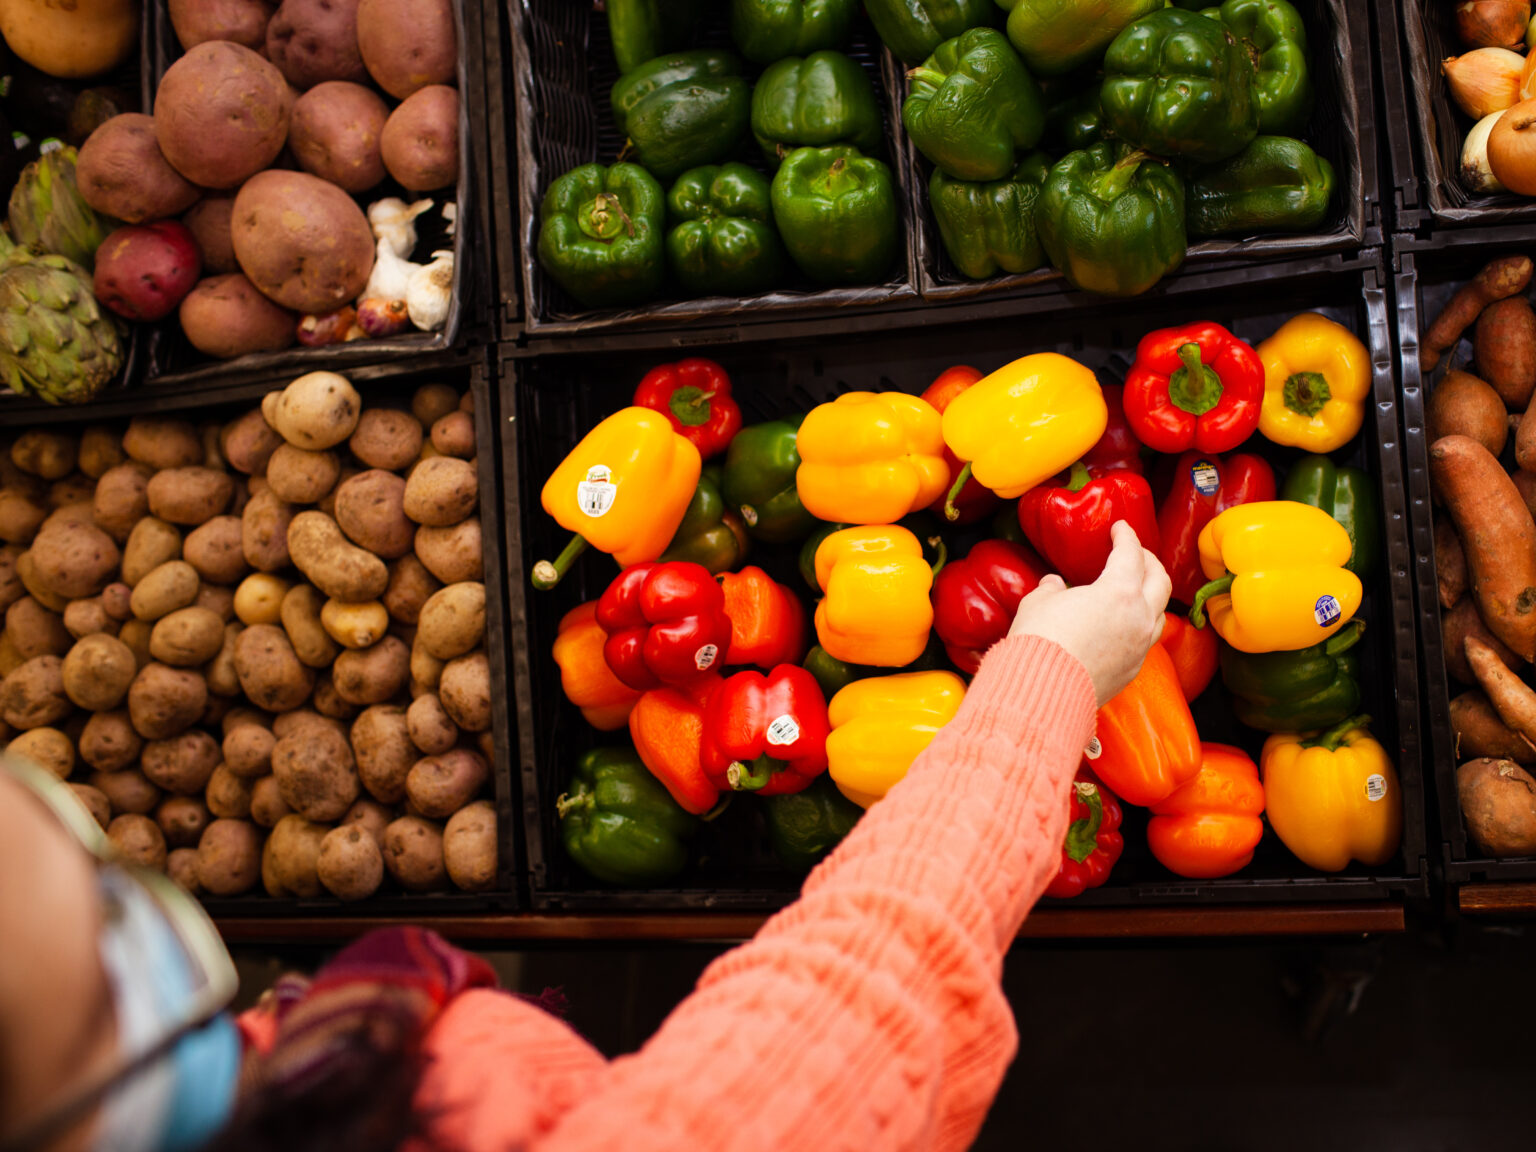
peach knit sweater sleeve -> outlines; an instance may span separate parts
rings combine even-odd
[[[452,1003],[427,1038],[430,1064],[418,1094],[440,1146],[472,1152],[499,1148],[544,1152],[743,1149],[806,1150],[962,1149],[974,1138],[1016,1049],[1017,1035],[1000,983],[1002,959],[1027,912],[1056,871],[1068,813],[1068,788],[1095,721],[1095,692],[1083,666],[1054,643],[1028,636],[1004,641],[990,651],[959,712],[884,801],[874,805],[842,845],[809,876],[800,900],[768,921],[751,942],[720,957],[640,1052],[608,1062],[562,1025],[520,1002],[486,991],[465,994]]]

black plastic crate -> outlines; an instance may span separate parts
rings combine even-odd
[[[511,64],[507,70],[516,117],[507,127],[516,164],[516,200],[498,204],[496,229],[515,229],[523,258],[519,261],[509,236],[497,239],[502,303],[518,293],[508,278],[519,277],[527,332],[531,335],[583,333],[619,327],[727,323],[771,319],[795,312],[857,312],[915,302],[906,197],[906,159],[899,138],[899,108],[892,99],[900,67],[861,18],[845,52],[863,66],[873,85],[886,122],[884,159],[892,169],[903,247],[897,268],[883,284],[818,290],[806,280],[754,298],[714,297],[667,301],[621,310],[584,310],[539,267],[536,255],[541,198],[553,180],[573,167],[593,161],[612,164],[625,144],[613,121],[608,94],[618,76],[605,17],[591,5],[573,0],[505,0]],[[723,7],[705,23],[699,38],[703,45],[730,46]],[[754,145],[742,157],[760,166]]]
[[[1365,7],[1347,0],[1295,0],[1306,25],[1316,99],[1312,119],[1303,138],[1335,167],[1336,184],[1328,217],[1316,232],[1296,235],[1272,234],[1237,240],[1221,238],[1191,244],[1184,265],[1150,292],[1208,265],[1220,267],[1316,253],[1345,252],[1381,242],[1373,89],[1370,62],[1370,21]],[[1027,274],[996,276],[980,282],[959,274],[945,249],[928,202],[928,182],[934,169],[903,131],[902,144],[907,153],[909,208],[912,220],[918,287],[925,299],[939,301],[998,294],[1042,296],[1059,301],[1063,294],[1080,301],[1083,295],[1071,292],[1060,273],[1048,265]],[[898,93],[905,94],[907,81],[900,79]]]
[[[1309,871],[1269,834],[1251,865],[1238,877],[1210,882],[1185,881],[1165,871],[1146,851],[1143,810],[1127,809],[1126,853],[1108,885],[1080,896],[1078,906],[1154,904],[1371,900],[1425,894],[1427,885],[1415,611],[1386,295],[1378,264],[1369,269],[1306,285],[1257,283],[1202,300],[1149,301],[1131,317],[1121,303],[1099,299],[1073,321],[1003,316],[978,308],[937,340],[923,331],[781,336],[769,347],[702,346],[688,352],[717,358],[731,373],[748,422],[804,410],[847,390],[922,390],[942,369],[961,361],[987,371],[1031,351],[1057,350],[1092,365],[1106,381],[1123,374],[1139,338],[1149,330],[1209,315],[1251,341],[1261,340],[1297,311],[1318,310],[1349,326],[1373,350],[1375,423],[1368,420],[1347,459],[1380,477],[1387,539],[1386,570],[1366,592],[1363,684],[1374,731],[1389,747],[1404,789],[1404,832],[1400,857],[1377,871],[1356,867],[1332,876]],[[504,346],[501,371],[509,593],[531,902],[537,910],[589,910],[777,907],[793,899],[801,881],[773,861],[759,810],[750,797],[738,799],[700,833],[695,861],[676,887],[629,892],[597,885],[566,858],[552,807],[571,764],[588,747],[627,742],[627,732],[596,733],[564,698],[550,650],[560,617],[571,608],[600,594],[617,569],[604,555],[586,555],[553,593],[535,591],[525,582],[532,563],[557,553],[568,536],[539,506],[543,481],[579,438],[601,418],[627,403],[642,374],[666,355],[622,349],[554,356]],[[1204,738],[1240,744],[1256,757],[1264,735],[1238,726],[1219,686],[1195,708]],[[755,546],[750,560],[796,586],[795,547]],[[1255,437],[1249,447],[1281,461],[1299,456]]]
[[[173,316],[153,325],[137,325],[136,342],[143,346],[134,380],[181,386],[219,386],[233,379],[255,382],[317,369],[344,371],[350,366],[401,359],[463,346],[473,337],[485,338],[492,269],[488,246],[489,221],[485,57],[480,48],[483,28],[479,0],[455,0],[453,7],[459,46],[458,68],[460,168],[454,195],[457,222],[451,244],[455,259],[453,297],[445,328],[434,333],[413,332],[382,339],[366,339],[312,349],[297,344],[280,352],[257,353],[225,361],[209,359],[190,345]],[[145,111],[152,111],[153,93],[165,71],[183,53],[169,18],[167,0],[152,0],[145,9],[152,30],[146,48],[153,84],[146,84]],[[401,192],[387,179],[377,189],[358,198],[364,209],[369,199]],[[441,224],[436,208],[424,218],[423,237],[437,234]],[[446,199],[441,192],[432,194],[434,200]]]
[[[1377,0],[1377,19],[1383,35],[1380,44],[1394,176],[1405,202],[1397,227],[1411,229],[1430,221],[1435,226],[1491,225],[1497,223],[1536,222],[1536,199],[1512,194],[1471,194],[1457,177],[1463,140],[1474,122],[1453,103],[1439,65],[1444,58],[1465,52],[1454,30],[1453,5],[1430,0]]]
[[[1456,790],[1456,743],[1447,712],[1451,697],[1476,686],[1452,682],[1445,665],[1433,537],[1433,522],[1428,461],[1429,439],[1424,418],[1426,395],[1451,366],[1465,366],[1471,334],[1444,355],[1432,376],[1425,380],[1419,366],[1419,336],[1453,294],[1490,260],[1509,253],[1536,256],[1536,225],[1445,232],[1432,239],[1398,238],[1399,266],[1395,280],[1397,337],[1402,385],[1403,440],[1413,538],[1423,664],[1426,749],[1434,782],[1446,883],[1458,884],[1471,881],[1536,879],[1536,856],[1499,860],[1483,856],[1467,835]],[[1513,468],[1513,437],[1504,462]]]
[[[507,662],[508,605],[505,599],[507,580],[503,568],[501,470],[498,465],[497,431],[499,398],[493,385],[484,350],[421,357],[409,365],[371,365],[345,370],[367,405],[382,400],[408,400],[413,390],[426,383],[443,382],[473,393],[486,597],[486,650],[489,659],[493,699],[510,699],[511,685]],[[216,917],[293,917],[463,914],[514,910],[521,905],[522,855],[517,776],[511,751],[518,738],[511,709],[493,709],[492,795],[498,816],[498,888],[494,893],[472,894],[457,891],[426,894],[401,893],[387,882],[380,895],[349,904],[336,899],[274,899],[258,891],[242,897],[204,900],[205,907]],[[26,426],[88,424],[123,421],[138,415],[173,414],[196,420],[226,420],[259,405],[262,395],[287,386],[288,374],[276,374],[261,382],[246,381],[213,391],[180,389],[155,392],[145,389],[115,393],[85,408],[44,407],[28,414]]]

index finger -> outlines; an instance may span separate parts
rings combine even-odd
[[[1113,545],[1100,579],[1129,582],[1139,587],[1143,583],[1145,571],[1145,552],[1135,531],[1125,520],[1119,520],[1112,525],[1111,534]]]

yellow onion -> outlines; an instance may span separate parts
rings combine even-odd
[[[1442,61],[1442,71],[1447,79],[1452,97],[1460,109],[1476,121],[1494,112],[1509,108],[1519,100],[1521,80],[1526,61],[1520,54],[1504,48],[1484,47]]]
[[[1526,34],[1526,27],[1531,17],[1531,0],[1462,0],[1455,7],[1455,16],[1458,33],[1463,43],[1470,47],[1502,46],[1511,48],[1521,43]]]
[[[1508,190],[1523,195],[1536,195],[1536,100],[1527,100],[1515,105],[1501,115],[1490,131],[1487,148],[1489,166],[1495,178]]]
[[[1487,146],[1491,130],[1504,113],[1496,112],[1478,121],[1465,138],[1460,161],[1460,175],[1463,185],[1470,191],[1487,194],[1505,191],[1504,187],[1494,175],[1488,161]]]

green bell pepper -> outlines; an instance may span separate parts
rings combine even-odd
[[[1097,64],[1102,58],[1105,48],[1130,23],[1163,7],[1163,0],[1019,0],[1010,6],[1006,33],[1032,73],[1039,75],[1061,75],[1086,64]]]
[[[1359,468],[1335,465],[1326,455],[1308,455],[1302,457],[1291,467],[1279,492],[1279,498],[1310,505],[1326,512],[1346,530],[1352,546],[1352,555],[1345,567],[1366,581],[1376,570],[1382,548],[1381,537],[1382,516],[1377,486],[1366,471]]]
[[[1267,732],[1301,732],[1327,728],[1360,711],[1359,656],[1352,650],[1364,633],[1364,621],[1354,620],[1325,642],[1297,651],[1250,654],[1239,651],[1224,643],[1220,645],[1220,666],[1224,684],[1232,694],[1234,715],[1245,725]]]
[[[685,47],[703,16],[706,7],[702,0],[606,0],[605,7],[615,60],[621,74],[629,72],[655,57]]]
[[[738,568],[749,552],[750,539],[739,516],[728,508],[720,489],[722,471],[719,465],[706,465],[703,469],[695,493],[671,542],[659,558],[661,562],[688,561],[698,563],[715,575]]]
[[[572,770],[565,793],[555,801],[562,841],[568,856],[587,873],[600,881],[629,886],[650,886],[675,876],[687,865],[689,841],[697,830],[699,819],[682,809],[629,746],[595,748],[581,757]]]
[[[786,867],[797,872],[808,872],[848,834],[865,811],[844,796],[824,773],[815,778],[809,786],[800,792],[766,797],[763,803],[771,843],[775,853]]]
[[[665,196],[659,184],[644,168],[625,162],[607,167],[594,163],[571,170],[552,182],[543,199],[538,245],[539,262],[561,287],[585,307],[606,307],[643,303],[660,294],[664,279]]]
[[[1074,93],[1048,107],[1046,117],[1046,141],[1063,153],[1087,148],[1103,139],[1103,113],[1099,83],[1095,82],[1089,87]]]
[[[1101,91],[1106,128],[1121,140],[1159,156],[1180,156],[1199,163],[1217,162],[1241,151],[1258,132],[1258,108],[1255,96],[1255,70],[1249,56],[1223,24],[1181,9],[1161,9],[1130,24],[1112,42],[1104,58],[1105,75]]]
[[[828,700],[849,683],[867,678],[890,675],[895,673],[940,670],[952,670],[943,646],[936,633],[930,633],[928,644],[921,655],[908,665],[895,669],[887,667],[859,665],[839,660],[831,656],[819,645],[813,645],[801,665],[812,674]]]
[[[694,295],[752,295],[765,291],[783,279],[787,264],[772,216],[771,193],[767,177],[743,164],[733,162],[718,166],[704,166],[684,172],[674,184],[667,197],[669,215],[674,224],[666,239],[667,261],[678,281]]]
[[[841,52],[824,49],[804,58],[788,57],[766,67],[754,88],[751,103],[751,130],[770,167],[777,165],[788,152],[800,147],[820,147],[837,144],[850,145],[868,154],[882,150],[882,117],[870,79],[860,64]]]
[[[944,41],[958,36],[969,28],[994,25],[998,20],[991,0],[865,0],[865,8],[879,38],[905,64],[914,65],[924,60]]]
[[[730,27],[732,39],[744,57],[757,64],[767,64],[791,56],[805,56],[821,50],[839,48],[847,42],[860,8],[860,0],[731,0]]]
[[[996,538],[1006,540],[1027,548],[1033,548],[1024,533],[1018,517],[1018,500],[1011,500],[1003,503],[994,516],[990,526],[992,536]]]
[[[1044,132],[1044,105],[1040,89],[1004,36],[993,28],[975,28],[941,44],[923,64],[907,73],[910,88],[901,112],[902,122],[917,149],[942,171],[957,180],[984,181],[1004,179],[1014,167],[1019,155],[1034,147]]]
[[[800,148],[786,155],[772,182],[772,198],[775,222],[792,260],[808,278],[820,285],[855,285],[881,282],[891,271],[899,249],[899,222],[893,177],[887,165],[846,145],[821,148]]]
[[[1007,178],[985,183],[969,183],[952,179],[936,167],[929,181],[929,201],[945,248],[957,270],[969,279],[982,280],[1001,272],[1021,274],[1038,268],[1046,261],[1034,219],[1035,205],[1052,163],[1042,151],[1025,155]]]
[[[1070,283],[1079,289],[1114,296],[1131,296],[1145,291],[1182,263],[1186,249],[1184,188],[1182,180],[1169,166],[1123,144],[1104,142],[1066,156],[1051,168],[1035,207],[1035,223],[1045,252]]]
[[[722,479],[722,493],[727,504],[739,512],[752,538],[769,543],[787,543],[802,538],[820,522],[801,505],[796,485],[796,474],[801,461],[796,447],[798,429],[805,416],[797,414],[782,419],[743,427],[728,446]]]
[[[1331,165],[1300,140],[1279,136],[1260,135],[1234,157],[1193,174],[1187,184],[1187,231],[1196,236],[1247,235],[1261,231],[1307,231],[1325,220],[1336,176]]]
[[[1298,11],[1286,0],[1226,0],[1219,8],[1203,10],[1203,15],[1216,18],[1232,32],[1253,63],[1256,73],[1255,93],[1258,106],[1258,129],[1260,133],[1289,136],[1304,132],[1311,117],[1313,95],[1308,62],[1306,28]]]
[[[833,533],[853,526],[845,523],[823,523],[803,541],[798,557],[797,567],[802,578],[812,593],[818,596],[822,593],[815,571],[815,555],[821,544]]]
[[[658,57],[621,76],[612,87],[611,100],[616,123],[633,148],[636,160],[659,180],[670,181],[689,168],[721,162],[735,151],[748,130],[750,119],[750,84],[741,74],[742,62],[730,52],[699,50]]]

